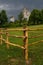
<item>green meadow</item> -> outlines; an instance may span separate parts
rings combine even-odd
[[[28,44],[30,44],[32,45],[30,45],[28,47],[28,51],[29,59],[31,59],[31,65],[43,65],[43,42],[35,43],[37,44],[32,44],[33,43],[37,41],[43,40],[43,35],[43,30],[37,30],[35,31],[28,31]],[[7,49],[6,43],[3,42],[1,46],[1,42],[0,45],[0,65],[26,65],[24,58],[23,49],[9,45],[9,49]],[[23,39],[21,38],[9,37],[9,41],[14,44],[18,44],[22,46],[23,44],[24,46]],[[22,36],[23,35],[23,31],[8,31],[10,35],[17,35]],[[43,28],[43,25],[37,25],[35,26],[30,26],[27,28],[31,29],[35,29],[39,28],[39,29]],[[37,38],[30,38],[33,36],[38,36],[39,35],[42,34],[42,36],[41,36]],[[6,39],[6,35],[3,35],[3,38]],[[3,30],[3,32],[4,32],[4,31]]]

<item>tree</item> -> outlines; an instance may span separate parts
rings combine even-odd
[[[27,18],[24,18],[23,12],[20,12],[20,14],[18,16],[20,26],[23,26],[28,24]]]
[[[2,26],[5,25],[8,21],[7,15],[5,10],[2,10],[0,13],[0,23]]]
[[[28,25],[29,23],[34,24],[39,24],[40,22],[39,21],[40,15],[40,11],[36,9],[35,9],[31,12],[31,16],[30,14]]]
[[[41,20],[41,24],[43,24],[43,8],[41,11],[41,15],[40,20]]]
[[[23,13],[21,11],[20,14],[18,16],[20,27],[22,25],[23,17]]]

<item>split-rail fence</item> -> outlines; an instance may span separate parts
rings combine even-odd
[[[36,29],[32,30],[34,29],[29,29],[26,27],[22,28],[15,28],[17,29],[13,28],[12,29],[10,28],[5,28],[7,29],[1,28],[0,29],[0,40],[2,45],[3,41],[5,42],[8,49],[9,49],[9,45],[15,46],[23,49],[25,54],[24,57],[25,55],[26,64],[28,65],[28,60],[29,62],[28,55],[28,46],[39,42],[43,42],[43,40],[35,42],[31,44],[28,43],[28,31],[34,31],[39,30],[43,30],[43,29]],[[23,38],[24,40],[23,39],[24,45],[25,46],[22,46],[18,44],[11,43],[9,40],[9,36],[19,38]],[[23,31],[23,36],[11,35],[10,35],[8,31]],[[36,38],[40,36],[42,36],[42,33],[41,35],[32,37],[30,38]],[[6,39],[4,39],[2,34],[5,34],[6,35]],[[5,32],[2,31],[5,30]]]

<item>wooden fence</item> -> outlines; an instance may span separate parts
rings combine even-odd
[[[2,45],[3,41],[5,42],[8,49],[9,49],[9,45],[16,46],[23,49],[25,54],[24,57],[25,55],[26,64],[28,65],[28,59],[29,61],[28,56],[28,45],[31,45],[39,42],[43,42],[43,40],[35,42],[31,44],[28,44],[28,31],[34,31],[39,30],[43,30],[43,29],[36,29],[32,30],[34,29],[29,29],[26,27],[25,27],[21,29],[0,29],[0,40]],[[23,38],[24,40],[23,39],[24,45],[25,46],[20,46],[20,45],[9,42],[9,36],[19,38]],[[10,35],[8,31],[23,31],[23,36],[11,35]],[[40,35],[32,37],[30,38],[36,38],[43,35],[43,34]],[[2,34],[5,34],[6,35],[6,39],[4,39]],[[5,32],[2,31],[5,30]]]
[[[26,64],[28,64],[28,30],[25,26],[23,29],[0,29],[0,40],[2,45],[3,41],[5,42],[8,49],[9,49],[9,45],[15,46],[19,47],[23,49],[25,54],[24,57],[25,55]],[[20,46],[20,45],[9,42],[9,36],[12,37],[21,38],[25,39],[22,41],[24,42],[24,46]],[[23,36],[11,35],[10,35],[8,31],[23,31],[24,35],[23,33]],[[5,34],[6,35],[6,39],[4,39],[2,34]],[[5,32],[2,31],[5,30]]]

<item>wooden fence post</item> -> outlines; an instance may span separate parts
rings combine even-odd
[[[7,45],[7,49],[9,49],[9,43],[8,45],[9,40],[8,35],[8,31],[6,29],[6,37],[7,37],[6,41]]]
[[[25,49],[24,52],[25,57],[26,65],[29,65],[28,56],[28,31],[26,27],[24,27],[24,36],[25,36],[24,41],[24,45]]]
[[[2,38],[3,40],[2,33],[2,28],[1,31],[1,46],[2,44]]]

